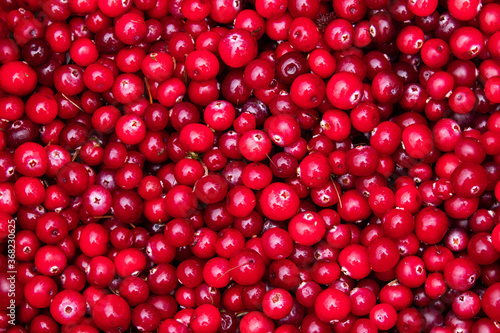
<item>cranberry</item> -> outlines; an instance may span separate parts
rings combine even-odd
[[[422,158],[430,153],[433,148],[432,132],[425,125],[421,124],[414,124],[409,126],[403,130],[402,137],[406,152],[412,157],[417,158]]]
[[[78,323],[82,319],[85,314],[86,309],[85,305],[85,300],[83,296],[79,293],[75,291],[69,290],[65,290],[58,293],[54,298],[50,306],[50,312],[54,319],[59,323],[65,325]]]
[[[257,55],[257,46],[255,38],[247,30],[239,29],[232,29],[220,40],[218,50],[223,62],[234,68],[242,67],[250,63]]]
[[[131,320],[131,312],[127,303],[121,298],[115,295],[106,295],[96,302],[92,310],[92,317],[96,325],[101,329],[106,330],[110,330],[114,329],[123,330],[129,327]],[[107,312],[102,310],[107,309]]]
[[[315,47],[319,40],[320,36],[319,31],[316,25],[310,18],[306,17],[297,17],[291,22],[290,27],[290,42],[293,47],[303,52],[311,51]]]
[[[253,250],[247,249],[243,249],[232,255],[230,261],[230,265],[231,269],[230,274],[233,279],[238,283],[242,285],[250,285],[255,283],[259,281],[264,274],[264,268],[265,264],[262,258],[258,253]]]
[[[38,271],[45,275],[54,276],[59,274],[63,271],[67,264],[67,259],[62,250],[57,247],[53,245],[47,245],[42,247],[37,251],[34,259],[35,261],[35,265]]]
[[[296,193],[292,189],[291,187],[283,183],[274,183],[264,188],[259,198],[260,205],[264,215],[274,220],[285,220],[294,216],[299,207],[299,199]]]
[[[485,312],[487,316],[496,321],[499,317],[498,310],[496,309],[496,305],[499,299],[495,296],[498,294],[500,285],[499,283],[495,283],[489,287],[483,295],[483,297],[481,302],[482,308]]]
[[[471,27],[461,27],[454,32],[451,36],[449,41],[450,47],[452,52],[457,58],[467,60],[476,57],[481,51],[484,45],[484,40],[483,36],[479,30],[475,28]]]
[[[369,315],[371,320],[379,330],[380,329],[384,330],[392,328],[396,324],[398,315],[395,309],[391,305],[382,303],[377,305],[372,308]]]
[[[367,176],[373,174],[376,170],[378,166],[378,155],[375,149],[369,146],[359,146],[355,148],[348,151],[346,155],[346,162],[347,170],[352,174],[356,176]]]
[[[428,244],[436,244],[441,241],[445,234],[447,230],[448,226],[448,220],[444,212],[436,208],[426,207],[418,213],[415,219],[415,232],[418,238],[422,241]]]
[[[378,102],[387,103],[394,103],[399,100],[402,96],[403,92],[403,82],[397,75],[393,73],[384,72],[380,72],[373,78],[372,85],[372,92],[373,96]]]
[[[339,255],[339,263],[346,274],[351,277],[355,279],[362,279],[368,276],[371,271],[370,265],[368,259],[368,249],[362,245],[356,244],[351,244],[342,250]]]
[[[316,243],[324,237],[325,231],[325,224],[323,218],[317,214],[313,212],[305,212],[295,216],[292,218],[289,224],[288,229],[293,239],[298,243],[302,245],[312,245]]]
[[[399,255],[397,246],[395,242],[388,238],[381,237],[371,242],[368,248],[368,259],[371,269],[378,272],[383,272],[395,267],[399,259]]]
[[[4,91],[9,94],[20,96],[24,96],[30,93],[35,89],[37,81],[37,75],[33,68],[22,62],[16,61],[7,63],[0,68],[0,75],[3,77],[8,78],[0,83],[0,88]]]
[[[275,327],[274,323],[271,319],[266,316],[261,312],[255,311],[251,311],[242,318],[240,322],[240,331],[245,333],[256,332],[260,331],[261,332],[273,332]]]
[[[348,296],[342,292],[338,290],[334,289],[327,289],[319,294],[315,302],[315,311],[319,319],[328,322],[334,320],[340,320],[345,318],[349,314],[351,307],[351,302]]]
[[[0,311],[0,332],[121,332],[125,331],[192,332],[411,332],[496,332],[500,245],[499,208],[500,59],[499,4],[489,1],[343,0],[331,2],[300,0],[257,0],[246,3],[228,0],[69,0],[26,1],[0,0],[0,101],[0,243],[3,250],[0,265],[7,272],[17,270],[17,280],[1,275],[2,308],[17,307],[17,325],[10,325],[7,311]],[[21,291],[10,298],[11,287]]]
[[[464,258],[458,258],[449,262],[446,266],[444,271],[444,275],[447,283],[453,289],[461,291],[465,291],[471,288],[475,283],[478,276],[478,269],[477,265],[468,259]]]
[[[271,228],[265,232],[262,236],[262,248],[266,256],[272,259],[277,260],[285,258],[292,254],[293,246],[293,240],[290,234],[284,230],[280,228]]]
[[[353,74],[349,73],[338,73],[334,74],[328,83],[326,88],[327,92],[327,96],[330,102],[336,107],[340,109],[350,109],[357,105],[360,101],[362,96],[362,90],[363,88],[361,80]],[[346,86],[346,89],[342,88]]]
[[[325,85],[322,79],[318,76],[314,74],[302,74],[295,80],[293,82],[290,89],[290,94],[294,103],[300,107],[307,109],[314,108],[320,105],[324,98],[325,94]]]
[[[323,118],[320,124],[321,127],[326,136],[333,140],[338,141],[346,140],[349,136],[351,129],[350,130],[351,122],[349,116],[345,112],[338,110],[330,110],[324,113]]]
[[[41,275],[33,277],[24,287],[25,298],[34,306],[40,308],[44,308],[49,306],[52,299],[56,296],[57,292],[57,286],[55,283],[55,281],[48,277]]]

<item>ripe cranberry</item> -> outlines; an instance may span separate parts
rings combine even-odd
[[[343,110],[351,109],[361,101],[363,86],[361,81],[356,75],[349,73],[338,73],[333,75],[328,83],[326,88],[328,100],[333,104],[333,106]],[[348,89],[344,89],[345,86]]]
[[[485,84],[485,92],[486,96],[490,102],[494,103],[498,103],[498,98],[496,97],[498,92],[500,88],[500,83],[498,79],[498,77],[494,77],[488,79]]]
[[[243,186],[235,186],[227,193],[226,202],[226,208],[230,214],[236,217],[244,217],[248,215],[252,212],[255,207],[256,201],[255,196],[251,189],[247,187]]]
[[[61,167],[56,176],[57,182],[60,187],[68,194],[74,196],[81,195],[87,189],[89,181],[88,171],[86,169],[82,164],[74,162],[70,162]]]
[[[346,274],[352,278],[357,279],[362,279],[368,276],[371,271],[370,265],[368,259],[368,249],[362,245],[356,244],[351,244],[345,248],[340,252],[339,259],[339,263]]]
[[[357,332],[396,331],[407,332],[496,331],[499,272],[500,234],[497,218],[500,189],[499,109],[500,5],[489,1],[342,0],[332,3],[302,0],[256,0],[245,4],[228,0],[122,0],[48,0],[44,2],[0,0],[0,76],[0,153],[0,244],[9,245],[11,226],[16,225],[14,257],[19,261],[14,304],[18,307],[17,325],[9,327],[7,312],[0,312],[0,332],[116,332],[121,331],[196,332]],[[10,270],[8,252],[0,256],[0,267]],[[7,296],[10,284],[4,274],[0,289]]]
[[[35,265],[38,271],[45,275],[50,276],[54,276],[59,274],[63,271],[67,264],[67,259],[63,251],[56,246],[52,245],[47,245],[42,247],[37,251],[34,259]]]
[[[292,218],[288,226],[288,230],[290,234],[294,241],[301,245],[312,245],[316,243],[322,239],[324,235],[326,230],[325,225],[323,218],[319,215],[313,212],[305,212],[297,215]]]
[[[373,78],[372,85],[372,92],[373,96],[378,102],[385,103],[394,103],[400,99],[403,93],[403,82],[396,74],[387,72],[380,72]]]
[[[183,147],[186,151],[199,152],[206,152],[211,149],[213,145],[214,137],[212,131],[207,127],[203,125],[199,124],[189,124],[182,129],[179,138],[181,143]]]
[[[125,116],[120,117],[116,123],[116,127],[115,132],[117,136],[123,143],[131,145],[137,144],[144,140],[146,136],[146,126],[143,120],[139,117],[133,114],[123,115]]]
[[[491,235],[484,232],[473,235],[469,241],[467,248],[469,256],[476,262],[481,265],[489,265],[494,263],[497,259],[498,254],[494,248],[492,241]]]
[[[294,192],[290,186],[283,183],[273,183],[266,187],[262,192],[259,200],[261,208],[265,216],[274,220],[282,221],[290,218],[295,215],[299,207],[299,200],[298,195]]]
[[[248,249],[243,249],[232,255],[230,262],[230,275],[238,284],[243,285],[250,285],[260,281],[260,280],[264,274],[264,269],[265,265],[263,260],[261,256],[256,252],[252,250]]]
[[[314,74],[303,74],[293,81],[290,90],[290,95],[293,101],[296,105],[305,109],[309,109],[314,108],[320,105],[324,98],[325,94],[325,85],[322,79],[318,76]]]
[[[74,65],[65,65],[56,69],[54,73],[54,85],[58,91],[68,96],[72,96],[82,92],[85,86],[83,78],[83,71],[80,66]]]
[[[13,159],[17,170],[24,175],[34,177],[39,177],[43,175],[46,171],[48,167],[48,159],[47,154],[43,148],[39,145],[35,143],[28,142],[21,145],[17,148],[14,154]]]
[[[221,57],[224,62],[231,67],[236,68],[242,67],[250,63],[257,55],[257,44],[255,39],[248,30],[240,29],[232,29],[220,40],[218,50]]]
[[[290,40],[291,46],[297,49],[302,52],[312,51],[317,44],[319,40],[320,36],[319,31],[316,25],[310,18],[304,17],[297,17],[291,22],[290,27]]]
[[[448,61],[451,52],[450,48],[446,42],[439,38],[435,38],[426,41],[422,47],[421,52],[422,60],[424,64],[432,68],[439,68],[445,65]]]
[[[34,69],[22,62],[18,61],[13,61],[3,65],[0,69],[0,75],[6,78],[6,80],[2,80],[0,84],[0,88],[6,93],[18,96],[23,96],[27,95],[32,92],[35,88],[37,83],[37,75]]]
[[[66,236],[68,232],[67,221],[60,215],[56,213],[50,212],[39,218],[35,231],[38,238],[42,241],[48,244],[55,244],[62,240]]]
[[[144,85],[141,79],[137,76],[133,74],[122,74],[115,78],[111,91],[114,97],[117,101],[123,104],[127,104],[133,102],[143,95],[144,91]]]
[[[349,116],[345,112],[338,110],[329,110],[323,114],[323,118],[320,125],[323,130],[324,134],[331,139],[337,141],[341,141],[346,139],[349,137],[351,130],[351,122]]]
[[[404,129],[402,136],[403,143],[404,143],[406,152],[412,157],[417,158],[422,158],[430,153],[433,148],[434,144],[432,138],[432,133],[429,128],[424,125],[420,124],[414,124]]]
[[[373,174],[376,170],[378,166],[378,155],[375,149],[369,146],[359,146],[355,148],[348,151],[346,155],[346,164],[348,172],[356,176],[367,176]]]
[[[483,295],[483,297],[481,303],[483,311],[493,320],[497,320],[499,317],[498,308],[497,310],[496,306],[498,302],[498,298],[497,296],[499,292],[500,283],[495,283],[489,287]]]
[[[156,329],[160,324],[161,319],[158,311],[153,305],[149,304],[142,304],[137,306],[132,313],[132,324],[136,326],[139,329],[143,331]]]
[[[415,232],[418,238],[422,241],[428,244],[435,244],[439,243],[446,233],[448,228],[448,220],[444,212],[436,208],[426,207],[420,211],[417,215],[415,219]]]
[[[285,316],[289,314],[293,307],[293,301],[292,297],[289,292],[283,289],[277,288],[268,292],[264,295],[263,304],[263,308],[264,314],[270,318],[275,320],[284,318]]]
[[[315,302],[315,312],[319,319],[328,322],[334,320],[340,320],[346,317],[349,313],[351,309],[351,302],[348,296],[342,292],[338,290],[334,289],[327,289],[319,294]]]
[[[277,260],[282,259],[288,257],[292,253],[293,249],[293,240],[290,234],[286,231],[280,228],[271,228],[265,232],[262,236],[262,247],[265,255],[273,260]]]
[[[391,305],[382,303],[373,307],[370,312],[370,319],[375,325],[378,329],[382,330],[386,330],[391,328],[396,325],[398,315],[395,309]]]
[[[425,282],[426,277],[426,273],[424,263],[421,259],[415,256],[409,256],[402,259],[398,264],[396,268],[396,275],[399,281],[404,285],[410,288],[415,288],[421,285]]]
[[[274,322],[262,313],[263,312],[256,311],[251,311],[244,316],[241,320],[239,325],[241,332],[249,333],[252,332],[273,332],[275,328]]]
[[[189,326],[194,333],[203,332],[212,332],[214,333],[218,331],[221,324],[221,316],[218,310],[214,305],[209,304],[205,304],[197,307],[193,312]]]
[[[468,259],[464,258],[458,258],[449,262],[445,267],[444,274],[447,284],[452,288],[459,291],[465,291],[471,288],[475,283],[477,279],[478,275],[478,269],[477,265]]]
[[[93,63],[98,60],[99,53],[96,46],[90,39],[86,38],[79,38],[72,43],[69,50],[70,55],[74,61],[78,66],[85,67]]]
[[[368,202],[358,191],[354,190],[350,190],[342,194],[339,200],[342,204],[339,209],[337,207],[339,213],[342,218],[347,221],[352,222],[365,219],[370,216],[371,212]]]
[[[386,271],[395,267],[399,260],[399,255],[397,246],[395,242],[388,238],[383,237],[374,240],[370,244],[368,248],[368,261],[372,270],[378,272],[382,272]]]
[[[49,306],[52,300],[57,294],[57,286],[54,280],[48,277],[42,275],[38,275],[33,277],[24,287],[24,293],[26,300],[28,300],[32,306],[39,308],[44,308]]]
[[[452,52],[457,58],[467,60],[476,57],[481,51],[484,45],[484,38],[482,34],[478,29],[471,27],[462,27],[454,31],[450,38],[449,42],[450,48]]]
[[[54,298],[50,306],[50,312],[53,318],[59,323],[64,325],[73,324],[77,323],[84,317],[86,309],[85,305],[86,305],[84,297],[79,293],[75,291],[69,290],[65,290],[58,293]]]
[[[103,330],[125,330],[129,327],[131,320],[131,313],[130,308],[123,298],[115,295],[106,295],[96,302],[92,310],[92,317],[96,325]]]

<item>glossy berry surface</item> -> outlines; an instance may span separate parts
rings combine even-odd
[[[500,315],[500,5],[494,0],[251,0],[0,0],[0,332],[122,333],[127,332],[194,333],[498,332]]]

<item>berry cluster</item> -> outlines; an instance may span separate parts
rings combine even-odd
[[[174,333],[361,333],[366,332],[499,333],[500,325],[500,2],[493,0],[0,0],[0,333],[114,333],[137,332]]]

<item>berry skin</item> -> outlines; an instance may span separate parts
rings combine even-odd
[[[500,3],[492,0],[257,0],[244,2],[232,0],[0,0],[0,272],[0,333],[31,332],[95,333],[102,332],[214,333],[411,332],[497,332],[500,310]]]
[[[247,30],[241,29],[232,29],[224,35],[219,43],[218,51],[224,63],[233,68],[240,68],[250,63],[257,55],[258,49],[256,40]]]
[[[293,191],[291,187],[283,183],[273,183],[264,188],[262,192],[259,200],[261,208],[265,216],[271,219],[281,221],[286,220],[294,216],[299,206],[299,196]]]
[[[121,297],[114,295],[106,295],[96,302],[92,310],[92,317],[96,325],[103,330],[125,330],[129,327],[131,320],[131,313],[129,305]]]
[[[352,109],[355,106],[360,102],[362,97],[363,87],[361,80],[356,75],[349,73],[337,73],[332,76],[326,87],[326,95],[334,107],[344,110]]]
[[[345,318],[349,313],[351,309],[351,302],[348,296],[342,292],[338,290],[334,289],[328,289],[321,292],[318,296],[315,302],[314,308],[317,315],[319,319],[323,321],[328,322],[336,320],[341,320]]]
[[[316,243],[323,238],[326,230],[325,224],[323,218],[319,215],[313,212],[304,212],[293,217],[290,221],[288,227],[288,231],[295,242],[301,245],[312,245]]]
[[[0,69],[0,76],[6,79],[2,80],[1,79],[0,88],[8,94],[12,94],[18,96],[23,96],[27,95],[32,92],[35,88],[37,83],[37,75],[34,69],[22,62],[14,61],[4,65]]]
[[[70,290],[66,290],[57,294],[53,300],[50,306],[50,312],[54,319],[59,323],[65,325],[74,324],[80,321],[84,317],[86,309],[86,305],[84,297],[79,293],[75,291]]]
[[[498,308],[496,307],[498,304],[498,296],[500,285],[499,283],[495,283],[488,288],[483,296],[482,301],[482,307],[485,312],[490,319],[494,320],[498,320],[499,316]]]
[[[35,177],[40,177],[47,171],[48,167],[48,157],[46,152],[41,145],[34,143],[28,142],[19,146],[16,150],[13,157],[14,162],[17,171],[26,176]]]

